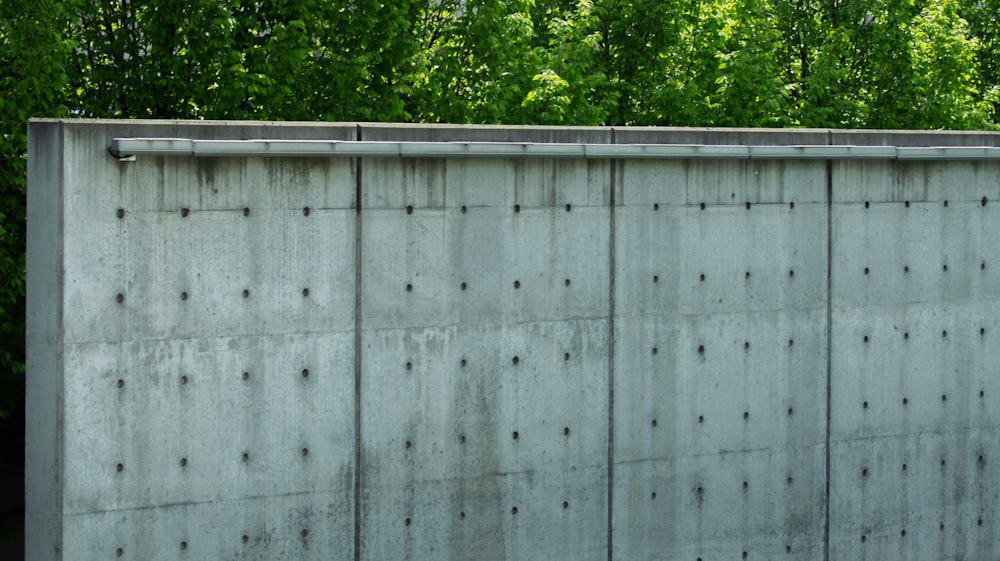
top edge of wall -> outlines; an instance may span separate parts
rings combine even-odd
[[[269,138],[273,139],[456,142],[492,142],[662,144],[743,145],[836,145],[913,147],[930,146],[1000,146],[1000,132],[987,131],[851,130],[846,129],[649,127],[595,127],[516,125],[476,125],[342,122],[282,121],[115,119],[61,119],[33,118],[28,125],[57,123],[62,127],[112,136],[150,136],[229,140]]]

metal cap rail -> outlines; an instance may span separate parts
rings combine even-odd
[[[140,155],[190,157],[354,157],[377,158],[572,158],[595,159],[760,159],[840,160],[849,159],[904,160],[1000,160],[1000,148],[986,146],[924,147],[834,145],[734,145],[547,143],[513,142],[428,142],[260,139],[238,140],[208,140],[173,138],[114,138],[108,150],[112,156],[124,160],[131,160]]]

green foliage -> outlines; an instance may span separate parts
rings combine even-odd
[[[973,45],[973,62],[974,78],[986,109],[989,122],[995,125],[1000,122],[1000,0],[961,0],[958,4],[958,13],[967,24],[968,36],[964,38]]]
[[[18,1],[6,0],[0,4],[0,91],[5,92],[0,99],[0,250],[0,377],[20,376],[24,369],[25,253],[26,200],[25,195],[26,171],[27,119],[34,116],[66,114],[62,92],[66,82],[63,64],[66,46],[59,32],[60,11],[58,4],[46,0]],[[6,416],[21,397],[18,392],[0,394],[0,416]],[[2,383],[0,388],[17,387],[17,384]]]
[[[332,0],[3,0],[0,4],[0,188],[0,377],[23,373],[26,119],[37,116],[332,120],[588,125],[772,126],[993,129],[1000,120],[1000,0],[395,0],[384,3]],[[0,395],[0,412],[9,407]]]
[[[70,57],[71,102],[75,114],[98,117],[204,118],[221,119],[318,119],[401,120],[407,118],[396,78],[397,69],[406,65],[417,46],[409,26],[418,4],[400,0],[391,7],[365,2],[353,4],[312,0],[266,1],[218,0],[190,0],[181,4],[171,0],[126,1],[68,0],[73,14],[66,37],[75,46]]]

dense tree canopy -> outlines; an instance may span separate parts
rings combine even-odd
[[[998,0],[395,0],[383,3],[317,0],[63,0],[45,23],[54,54],[44,62],[65,65],[66,80],[52,83],[52,95],[77,116],[420,121],[494,123],[921,128],[988,128],[997,122]],[[37,6],[24,0],[4,3]]]
[[[298,0],[5,0],[0,3],[0,222],[0,377],[23,371],[25,122],[31,116],[340,120],[591,125],[649,125],[994,129],[1000,121],[1000,0],[386,0],[382,1]]]

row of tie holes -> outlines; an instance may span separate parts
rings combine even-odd
[[[514,366],[518,366],[522,363],[520,357],[515,355],[511,361]],[[181,385],[186,385],[189,381],[188,375],[181,375],[180,380]],[[125,379],[118,379],[116,384],[119,389],[125,388]],[[413,361],[407,361],[404,366],[405,370],[410,371],[413,367]],[[308,378],[310,374],[309,369],[302,369],[301,374],[302,378]],[[700,356],[705,354],[705,345],[699,345],[697,351]],[[250,373],[245,371],[242,374],[242,379],[247,382],[250,378]],[[467,359],[462,358],[458,364],[463,368],[468,365]],[[743,349],[749,353],[750,347],[750,342],[744,342]],[[563,356],[565,361],[570,361],[571,355],[567,351]],[[908,398],[904,397],[901,402],[904,407],[909,404]],[[869,402],[865,400],[862,404],[863,409],[869,409]],[[743,414],[744,420],[749,420],[750,414],[746,410]],[[652,347],[652,355],[658,355],[658,347]],[[982,400],[985,396],[985,390],[979,390],[979,396]],[[864,343],[869,343],[870,337],[866,334],[863,339]],[[787,343],[790,349],[794,344],[794,340],[790,339]],[[793,415],[794,409],[790,408],[786,411],[789,416]],[[698,416],[698,423],[704,423],[704,416]],[[909,339],[909,332],[904,332],[903,336],[904,340]],[[568,436],[570,431],[568,427],[565,427],[563,433]],[[657,420],[653,419],[651,423],[652,427],[657,427]],[[947,401],[947,394],[942,394],[941,401]],[[980,336],[985,335],[985,328],[980,328]],[[302,452],[303,456],[308,455],[308,449],[304,448]],[[513,439],[518,439],[518,431],[513,433]],[[947,337],[947,331],[943,331],[941,337]],[[411,442],[407,440],[407,449],[411,446]],[[461,436],[461,441],[465,442],[465,437]],[[183,459],[182,466],[187,462]]]
[[[309,529],[302,529],[299,534],[302,539],[307,539],[309,534]],[[116,549],[116,557],[122,557],[125,553],[124,548],[120,547]],[[188,541],[180,541],[180,550],[186,550],[188,547]],[[241,542],[245,544],[249,542],[249,535],[245,534],[241,538]],[[748,551],[744,550],[741,555],[742,559],[748,559],[749,555]],[[412,522],[411,518],[405,518],[404,525],[410,526]],[[977,526],[982,528],[983,520],[980,516],[977,520]],[[901,537],[906,537],[907,533],[906,528],[899,531]],[[512,515],[518,515],[518,509],[515,505],[511,511]],[[786,553],[791,553],[792,547],[789,543],[785,548]],[[940,531],[945,531],[945,525],[943,521],[939,524]],[[562,505],[564,509],[568,509],[569,505],[568,501],[563,501]],[[865,544],[867,540],[867,535],[863,534],[860,541]],[[459,518],[464,520],[465,516],[465,512],[460,512]],[[695,561],[703,561],[702,557],[698,557]]]
[[[518,366],[521,362],[520,356],[516,355],[510,360],[514,366]],[[706,352],[705,344],[702,344],[697,347],[697,353],[703,356]],[[744,351],[749,352],[752,344],[746,340],[743,344]],[[412,370],[413,366],[413,361],[407,361],[404,366],[405,370]],[[459,365],[464,368],[468,365],[468,360],[464,358],[459,360]],[[301,373],[303,378],[309,378],[309,369],[303,369]],[[249,380],[250,376],[249,372],[243,372],[242,379],[245,381]],[[864,335],[862,340],[865,344],[869,343],[871,339],[869,335]],[[652,355],[658,355],[659,351],[658,347],[652,347],[651,351]],[[567,352],[563,354],[564,361],[570,361],[571,355]],[[119,379],[117,383],[118,388],[123,388],[125,380]],[[794,347],[794,339],[788,339],[788,348]],[[182,376],[180,380],[182,384],[186,384],[188,380],[187,376]],[[981,327],[979,331],[979,336],[985,336],[985,328]],[[909,332],[903,332],[903,340],[909,340]],[[946,330],[942,332],[942,338],[946,338],[949,334]]]
[[[119,304],[124,303],[125,297],[123,293],[117,293],[115,299]],[[190,294],[186,291],[182,291],[180,295],[181,300],[187,300]],[[413,283],[407,283],[404,288],[408,292],[412,292],[414,287]],[[309,297],[310,293],[309,288],[302,288],[302,297]],[[249,289],[243,289],[242,294],[243,298],[250,298],[250,293]],[[469,285],[466,281],[459,284],[462,291],[467,290]],[[514,289],[519,289],[522,283],[518,280],[514,280],[513,285]],[[748,281],[751,277],[751,271],[745,271],[744,278]],[[699,276],[699,282],[705,282],[706,278],[706,274],[702,273]],[[564,281],[564,286],[568,287],[571,286],[571,279],[567,278]],[[656,284],[660,281],[659,275],[653,275],[653,283]],[[863,272],[866,277],[870,274],[870,267],[865,267]],[[980,263],[980,270],[986,270],[986,261]],[[794,278],[795,274],[794,270],[789,270],[788,275],[790,278]],[[906,274],[910,273],[910,268],[907,264],[903,269]],[[948,265],[946,264],[942,266],[944,273],[948,271]]]
[[[309,529],[302,529],[299,534],[301,538],[305,539],[308,538],[309,533]],[[123,547],[118,547],[115,552],[117,557],[121,557],[124,555],[125,551]],[[180,541],[180,550],[187,550],[189,545],[188,541]],[[250,540],[250,536],[247,534],[242,534],[241,539],[242,543],[247,544]]]
[[[308,538],[309,533],[309,529],[302,529],[299,534],[301,538],[305,539]],[[116,556],[121,557],[123,556],[125,551],[123,547],[116,548]],[[189,545],[187,541],[180,541],[180,550],[186,550]],[[241,538],[242,543],[247,544],[250,539],[249,535],[245,534]],[[404,519],[404,525],[409,527],[412,523],[412,519],[408,517]],[[518,514],[519,510],[517,506],[511,508],[511,514],[515,516]],[[564,500],[561,507],[565,510],[569,508],[569,502]],[[459,518],[463,521],[466,517],[465,511],[463,511],[459,513]]]
[[[301,529],[300,534],[301,538],[305,539],[309,537],[309,529]],[[180,541],[180,550],[186,550],[188,547],[188,541]],[[116,556],[121,557],[124,555],[124,548],[119,547],[116,551]],[[245,544],[249,542],[249,535],[245,534],[241,536],[241,541]],[[519,511],[517,506],[513,506],[511,510],[512,516],[516,516]],[[404,519],[404,526],[410,526],[413,520],[408,517]],[[562,501],[562,509],[569,509],[569,501]],[[978,528],[983,526],[983,518],[978,516],[977,523]],[[700,495],[703,494],[703,487],[696,487],[696,493]],[[903,528],[900,532],[900,537],[906,537],[907,531]],[[748,559],[748,551],[742,551],[742,559]],[[863,534],[860,539],[863,544],[867,541],[867,535]],[[943,521],[939,524],[940,531],[945,531],[945,525]],[[792,549],[791,545],[786,545],[785,549],[786,553],[790,553]],[[459,515],[460,519],[464,520],[466,516],[463,510]],[[748,490],[748,482],[744,481],[743,486],[744,491]],[[793,481],[791,477],[787,477],[787,483],[790,485]],[[650,497],[655,500],[656,496],[654,491]],[[980,455],[979,464],[983,464],[983,459]],[[906,471],[906,466],[904,463],[902,471]],[[867,476],[867,469],[865,469],[863,475]],[[698,557],[696,561],[702,561],[702,557]],[[945,466],[945,461],[941,460],[942,466]]]
[[[412,292],[414,287],[413,283],[407,283],[404,288],[408,292]],[[745,280],[750,280],[752,275],[750,271],[745,271],[743,276]],[[518,280],[514,280],[513,285],[514,289],[519,289],[522,283]],[[700,282],[706,282],[706,274],[700,273],[698,278]],[[463,282],[459,285],[461,290],[465,290],[469,287],[467,282]],[[869,267],[864,267],[863,274],[868,277],[871,271]],[[658,284],[660,279],[659,275],[654,275],[652,278],[654,284]],[[904,265],[903,270],[904,274],[910,273],[910,266]],[[567,277],[564,281],[564,286],[569,287],[572,281]],[[986,271],[986,261],[980,263],[980,270]],[[789,270],[788,276],[793,279],[795,275],[795,270]],[[948,272],[949,269],[946,263],[942,267],[943,272]],[[308,289],[305,290],[306,294],[308,296]]]
[[[182,217],[188,217],[190,213],[190,209],[184,206],[180,211]],[[123,219],[126,213],[123,208],[118,208],[116,214],[119,219]],[[404,208],[407,214],[412,214],[414,210],[414,205],[408,205]],[[311,207],[304,207],[302,210],[304,216],[309,216],[311,213]],[[248,217],[251,212],[249,207],[244,207],[242,211],[244,217]],[[980,201],[982,207],[987,206],[988,200],[984,195]],[[520,204],[515,204],[513,208],[515,213],[519,213],[522,208]],[[571,212],[573,206],[567,203],[564,207],[566,212]],[[752,203],[748,201],[743,204],[748,211],[752,207]],[[464,205],[459,208],[462,213],[467,213],[468,207]],[[699,208],[704,211],[707,207],[706,203],[699,203]],[[658,211],[660,207],[659,203],[653,203],[653,210]],[[864,201],[864,208],[870,208],[870,201]],[[910,208],[910,201],[904,201],[904,208]],[[795,209],[795,203],[789,201],[789,209]],[[942,205],[947,208],[950,204],[946,199]]]
[[[124,303],[125,297],[124,293],[117,293],[115,299],[119,304]],[[189,297],[188,291],[182,291],[180,295],[181,300],[186,301]],[[414,287],[413,283],[407,283],[404,288],[408,292],[412,292]],[[302,297],[309,297],[310,293],[309,288],[302,288]],[[250,293],[249,289],[243,289],[242,294],[243,298],[250,298]],[[462,291],[467,290],[469,285],[466,281],[459,284]],[[513,282],[513,287],[518,290],[521,286],[521,282],[518,279]],[[751,277],[751,271],[746,271],[743,276],[748,281]],[[569,287],[572,281],[567,277],[564,281],[564,286]],[[659,275],[653,275],[653,284],[659,283]],[[704,282],[707,276],[703,273],[699,275],[699,281]],[[868,276],[871,270],[866,266],[864,269],[864,275]],[[795,275],[794,270],[789,270],[788,276],[793,279]],[[986,263],[982,262],[980,266],[981,271],[986,269]],[[904,273],[909,273],[910,269],[908,265],[904,267]],[[948,272],[948,264],[942,266],[944,272]]]

